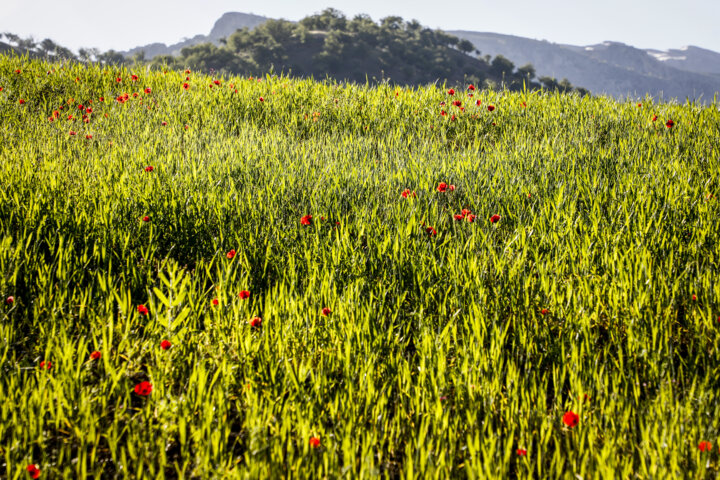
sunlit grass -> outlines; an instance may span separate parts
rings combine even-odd
[[[451,97],[444,88],[399,89],[388,85],[372,88],[279,78],[214,78],[197,73],[142,71],[50,64],[0,56],[0,372],[0,477],[25,478],[27,465],[38,464],[42,478],[310,477],[627,478],[712,478],[718,474],[718,334],[720,315],[719,249],[720,115],[717,106],[662,104],[541,93],[467,92],[462,84]],[[572,429],[562,422],[566,411],[578,413],[580,423]],[[477,216],[473,223],[452,218],[465,208]],[[153,385],[147,397],[133,392],[143,380]],[[87,124],[78,105],[92,108]],[[714,444],[710,452],[697,448],[702,440]],[[456,187],[439,193],[440,181]],[[464,112],[450,102],[461,99]]]

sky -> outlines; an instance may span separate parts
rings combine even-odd
[[[589,45],[609,40],[622,42],[641,48],[667,49],[693,45],[720,52],[720,0],[475,0],[471,1],[383,0],[313,0],[309,1],[265,0],[258,2],[239,0],[125,0],[121,2],[102,0],[3,0],[0,9],[0,32],[11,32],[23,37],[32,36],[37,40],[50,38],[61,45],[76,50],[81,47],[122,50],[155,42],[174,43],[185,37],[208,33],[217,19],[225,12],[234,11],[290,20],[297,20],[328,7],[336,8],[350,17],[360,13],[367,13],[376,21],[385,16],[398,15],[407,20],[416,19],[426,26],[446,30],[468,30],[500,33],[575,45]]]

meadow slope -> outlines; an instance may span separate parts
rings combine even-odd
[[[718,474],[720,262],[720,111],[714,106],[619,102],[604,97],[469,90],[467,85],[405,89],[338,84],[280,78],[216,78],[195,72],[134,70],[0,58],[0,478],[43,478],[413,478],[715,478]]]

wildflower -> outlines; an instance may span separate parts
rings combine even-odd
[[[638,103],[637,106],[638,108],[642,107],[642,103]]]
[[[138,76],[134,74],[131,75],[131,79],[132,81],[136,81],[138,80]]]
[[[221,81],[219,80],[214,80],[213,82],[214,84],[219,86],[221,85]]]
[[[93,138],[92,134],[88,134],[84,137],[87,139],[91,139]]]
[[[435,236],[437,233],[436,229],[435,229],[432,227],[426,227],[425,232],[430,236]]]
[[[456,221],[460,221],[464,219],[464,216],[461,214],[456,214],[453,216]]]
[[[309,445],[313,448],[319,448],[321,444],[321,442],[320,438],[313,436],[309,438]]]
[[[11,305],[13,304],[15,300],[13,296],[8,296],[6,300],[6,304]]]
[[[464,217],[471,213],[472,212],[468,209],[462,209],[461,212],[462,216]]]
[[[93,351],[90,355],[90,359],[93,360],[98,360],[100,359],[102,355],[101,352],[96,350],[97,351]]]
[[[476,105],[479,106],[482,104],[482,101],[478,99],[476,102]]]
[[[153,387],[151,383],[147,381],[143,381],[135,386],[134,391],[137,395],[144,396],[149,396],[152,391]]]
[[[91,107],[87,107],[85,111],[89,114],[93,112],[93,109]]]
[[[76,132],[71,130],[69,133],[70,136],[75,136],[76,134]]]
[[[84,107],[81,103],[80,105],[79,103],[78,108],[80,111],[84,110]]]
[[[451,95],[451,96],[455,94],[455,90],[451,88],[447,92],[447,94]]]
[[[457,107],[460,107],[462,104],[463,103],[459,100],[454,100],[452,104]]]
[[[99,97],[99,101],[102,102],[104,102],[104,97]]]
[[[161,124],[163,126],[167,126],[167,122],[166,121],[162,121]]]
[[[540,313],[543,315],[547,315],[549,312],[549,310],[545,308],[543,308]]]
[[[172,346],[171,342],[165,339],[160,343],[160,346],[162,350],[168,350]]]
[[[211,303],[212,303],[213,306],[217,306],[219,303],[218,299],[216,298],[214,299],[213,299]]]
[[[702,451],[706,451],[710,452],[712,448],[712,444],[710,442],[706,441],[701,441],[698,446],[699,450]]]
[[[466,217],[467,222],[469,223],[473,223],[476,217],[476,215],[472,214],[468,214]]]
[[[182,88],[186,90],[189,90],[190,87],[188,83],[183,83]]]
[[[226,257],[229,259],[233,259],[236,254],[236,250],[234,249],[232,249],[226,253]]]
[[[516,454],[519,456],[526,456],[527,454],[527,453],[526,449],[525,449],[520,448],[516,449]]]
[[[19,104],[22,105],[26,103],[24,99],[20,98],[22,99],[19,99]]]
[[[20,69],[16,69],[15,72],[16,74],[20,74],[21,72],[21,70]]]
[[[490,218],[490,222],[493,223],[493,224],[498,222],[501,218],[499,215],[495,214]]]
[[[241,290],[238,295],[240,299],[246,299],[250,297],[250,292],[246,290]]]
[[[312,215],[306,215],[302,217],[301,218],[301,225],[311,225],[312,219]]]
[[[563,423],[567,426],[571,428],[572,428],[578,425],[579,421],[579,416],[575,413],[571,411],[567,411],[563,416]]]
[[[117,77],[116,80],[117,83],[121,83],[122,80],[121,77]]]
[[[474,91],[475,90],[475,86],[472,84],[471,83],[468,87],[469,92],[470,91]]]
[[[491,112],[496,108],[492,105],[488,105],[487,109],[490,113]]]
[[[694,293],[692,296],[692,300],[695,301],[697,300],[697,297]]]
[[[262,320],[261,318],[256,316],[257,317],[252,318],[252,319],[249,323],[251,327],[255,328],[259,328],[261,326]]]
[[[144,91],[146,94],[150,94],[152,91],[150,87],[146,87],[144,90]]]
[[[144,171],[149,173],[154,171],[154,167],[150,165],[149,165],[144,168]]]
[[[655,122],[657,119],[658,118],[657,115],[653,115],[651,119],[652,122]]]
[[[322,316],[329,316],[332,312],[330,308],[326,307],[324,307],[321,312]]]
[[[669,129],[671,129],[674,125],[674,124],[673,120],[669,119],[666,123],[666,127]]]
[[[191,70],[189,69],[187,69],[183,72],[186,74],[190,74],[191,72]]]
[[[139,314],[143,316],[147,316],[149,312],[146,306],[142,305],[138,305],[137,310]]]
[[[148,222],[150,221],[150,217],[148,216],[144,216],[142,219],[143,222]]]
[[[31,477],[33,479],[38,479],[40,476],[40,469],[34,464],[29,464],[26,468],[26,469],[28,473]]]
[[[401,192],[401,196],[404,198],[406,198],[411,197],[409,196],[415,197],[416,195],[414,191],[411,192],[409,189],[406,189]]]
[[[448,186],[448,188],[451,192],[454,191],[455,191],[455,185],[452,184]]]
[[[40,369],[44,369],[49,370],[52,368],[52,363],[53,362],[44,360],[39,363]]]
[[[447,185],[445,182],[440,182],[437,187],[437,191],[441,192],[445,192],[446,191],[448,186]]]
[[[264,102],[264,98],[261,96],[260,98],[259,96],[259,101],[262,102]]]

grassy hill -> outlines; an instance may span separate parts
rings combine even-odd
[[[467,89],[467,84],[417,88],[373,87],[276,77],[212,77],[192,72],[50,64],[0,56],[0,358],[0,475],[9,478],[200,478],[341,477],[543,478],[714,477],[718,472],[719,234],[720,111],[714,106],[619,102],[603,97]]]

